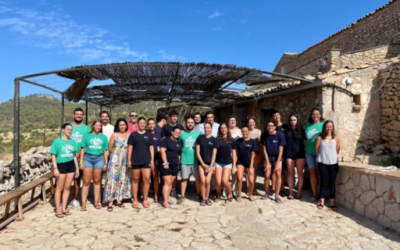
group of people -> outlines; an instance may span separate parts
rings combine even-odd
[[[274,111],[263,132],[257,127],[256,117],[248,116],[244,127],[238,129],[235,115],[230,116],[227,121],[220,124],[214,121],[213,111],[206,112],[204,124],[200,112],[185,118],[184,127],[177,122],[179,114],[175,111],[169,112],[169,121],[165,115],[157,115],[157,119],[140,117],[134,112],[129,113],[129,121],[119,118],[113,127],[109,122],[109,112],[100,111],[100,119],[94,121],[90,127],[83,123],[84,111],[78,107],[73,113],[74,122],[63,124],[61,136],[55,139],[50,150],[55,174],[58,178],[55,199],[56,217],[62,218],[71,214],[67,209],[71,183],[74,182],[72,206],[79,207],[81,211],[87,211],[86,207],[90,184],[93,182],[94,205],[96,209],[102,209],[101,202],[107,203],[107,211],[112,212],[113,206],[124,207],[123,200],[132,198],[132,207],[138,209],[140,193],[142,206],[147,209],[150,205],[148,199],[149,193],[153,193],[155,202],[159,201],[159,190],[162,194],[162,207],[171,208],[175,203],[180,204],[186,201],[186,191],[190,174],[195,178],[196,196],[202,206],[210,206],[214,203],[210,198],[211,189],[215,190],[215,202],[220,202],[225,195],[225,203],[231,203],[235,197],[237,202],[242,202],[242,193],[243,177],[246,176],[247,196],[250,201],[255,201],[255,185],[258,167],[263,169],[265,194],[261,195],[262,200],[270,199],[270,178],[272,183],[273,200],[277,203],[282,203],[281,196],[286,196],[290,199],[301,199],[304,181],[303,172],[306,162],[310,172],[310,180],[313,198],[318,202],[318,210],[325,206],[326,186],[329,186],[330,207],[338,210],[335,200],[335,183],[338,170],[338,155],[340,147],[340,141],[334,130],[333,121],[323,119],[320,109],[314,107],[304,129],[297,114],[290,114],[288,124],[282,123],[279,111]],[[293,193],[295,168],[297,169],[298,180],[296,197]],[[180,195],[177,194],[177,177],[181,170]],[[288,173],[288,194],[284,190],[286,169]],[[101,186],[102,174],[105,170],[107,174],[104,187]],[[77,199],[82,180],[83,184],[81,190],[81,204]],[[320,178],[319,196],[317,189]],[[177,201],[170,200],[171,196],[175,197]]]

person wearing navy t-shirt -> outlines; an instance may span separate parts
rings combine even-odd
[[[217,140],[212,135],[212,124],[209,122],[204,122],[204,135],[199,136],[196,140],[196,154],[198,159],[199,165],[199,170],[201,185],[201,191],[203,199],[200,204],[202,206],[210,206],[213,204],[209,198],[211,179],[213,172],[213,166],[215,162],[216,153],[214,150],[217,146]]]
[[[161,140],[159,148],[161,153],[161,160],[159,163],[159,168],[160,174],[164,183],[163,188],[163,196],[164,200],[162,206],[165,208],[170,208],[175,203],[171,201],[170,202],[169,198],[171,191],[173,182],[176,180],[178,172],[178,167],[180,163],[181,154],[182,150],[182,145],[179,140],[179,136],[181,132],[180,127],[174,127],[172,130],[172,135]]]
[[[243,138],[236,140],[237,153],[237,166],[238,170],[237,175],[237,201],[239,202],[243,201],[241,199],[242,183],[244,172],[246,172],[246,177],[248,180],[248,185],[247,189],[249,194],[249,201],[256,201],[251,195],[253,193],[254,185],[254,174],[255,176],[254,167],[254,160],[256,153],[258,150],[257,146],[257,142],[249,136],[249,128],[245,125],[241,130]]]
[[[151,166],[154,161],[154,144],[153,135],[149,132],[145,130],[146,125],[146,121],[144,117],[140,117],[138,120],[138,131],[131,133],[128,140],[128,160],[127,167],[131,170],[132,182],[132,195],[133,199],[132,208],[138,208],[138,201],[137,197],[138,191],[138,183],[141,178],[143,182],[143,188],[142,192],[143,196],[143,200],[142,203],[143,207],[148,208],[150,205],[147,199],[150,184]]]
[[[214,149],[216,152],[215,172],[216,186],[217,196],[215,200],[216,202],[221,200],[221,189],[223,184],[227,194],[227,198],[226,203],[231,202],[233,198],[232,193],[231,185],[229,181],[230,176],[232,171],[234,174],[237,170],[236,165],[237,160],[236,153],[236,141],[232,137],[229,129],[227,123],[224,122],[220,124],[218,132],[217,141],[218,141],[216,149]]]
[[[156,124],[154,119],[153,118],[149,118],[147,122],[148,133],[149,132],[152,134],[153,138],[154,156],[154,160],[151,165],[151,188],[153,189],[154,195],[154,201],[158,203],[159,178],[158,163],[159,162],[157,162],[159,158],[158,155],[159,149],[159,145],[161,140],[161,136],[155,128],[156,128]]]
[[[276,130],[276,124],[272,121],[267,122],[267,130],[262,137],[261,145],[263,145],[263,151],[265,163],[264,165],[265,179],[264,181],[265,193],[262,197],[263,201],[264,200],[268,199],[269,189],[269,182],[271,171],[275,178],[275,182],[272,188],[275,190],[275,202],[282,203],[279,193],[281,186],[281,176],[284,146],[286,145],[285,138],[284,134]]]

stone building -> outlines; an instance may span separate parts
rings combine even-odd
[[[399,100],[400,92],[400,67],[399,63],[400,43],[400,0],[394,0],[351,24],[345,28],[300,53],[284,53],[274,69],[275,72],[302,77],[313,81],[313,83],[285,82],[255,86],[245,91],[243,95],[254,95],[254,101],[227,106],[217,107],[216,113],[220,121],[225,120],[229,115],[234,114],[238,117],[238,125],[243,125],[245,118],[250,115],[254,115],[259,125],[264,124],[270,119],[272,110],[276,109],[280,111],[283,122],[288,123],[288,118],[291,113],[297,113],[304,125],[307,120],[311,109],[317,107],[321,109],[325,118],[334,121],[336,131],[342,139],[342,145],[340,157],[342,161],[353,161],[372,164],[381,162],[384,155],[400,153],[400,104]]]

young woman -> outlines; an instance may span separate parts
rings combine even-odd
[[[213,204],[209,198],[210,188],[210,183],[213,172],[213,166],[215,161],[216,153],[214,150],[217,146],[217,140],[211,135],[212,131],[212,124],[209,122],[204,122],[204,135],[199,136],[196,140],[196,154],[198,159],[199,165],[199,170],[201,185],[201,193],[203,198],[200,204],[202,206],[210,206]]]
[[[257,172],[257,168],[259,164],[260,162],[261,164],[261,154],[258,152],[261,152],[261,146],[260,142],[261,134],[261,130],[257,128],[255,116],[251,116],[247,118],[246,123],[249,129],[249,136],[256,141],[257,145],[257,149],[254,160],[254,183],[256,182]],[[253,195],[257,195],[257,192],[254,188],[253,193]],[[247,179],[247,185],[249,185],[249,181]],[[251,196],[251,194],[248,195]]]
[[[150,205],[147,199],[150,183],[151,167],[154,161],[154,146],[153,135],[149,132],[145,130],[146,126],[146,121],[144,117],[140,117],[138,120],[138,124],[139,128],[138,131],[134,132],[129,136],[128,143],[128,161],[127,165],[131,172],[132,178],[132,195],[133,199],[132,208],[138,208],[138,190],[139,182],[142,176],[143,186],[142,193],[143,197],[142,206],[147,209]]]
[[[107,170],[108,159],[108,155],[107,151],[108,147],[108,141],[106,136],[102,134],[102,125],[101,120],[95,120],[91,127],[91,132],[85,135],[82,141],[80,156],[80,169],[83,170],[83,185],[81,193],[82,198],[82,202],[81,211],[87,211],[86,205],[89,188],[93,176],[94,196],[94,205],[96,209],[102,209],[100,198],[101,180],[102,172]]]
[[[340,148],[340,141],[339,137],[335,135],[334,129],[334,125],[331,120],[327,120],[323,125],[322,131],[316,142],[316,150],[318,166],[320,173],[320,201],[316,208],[321,209],[324,207],[324,204],[326,188],[327,181],[328,182],[331,207],[334,211],[338,209],[338,207],[335,203],[335,187],[336,179],[338,172],[338,156]]]
[[[217,145],[214,151],[216,151],[215,173],[216,185],[217,196],[215,200],[217,203],[221,198],[221,184],[223,184],[227,194],[227,198],[226,202],[232,202],[233,197],[232,196],[231,185],[229,179],[231,172],[237,172],[236,163],[237,159],[236,154],[236,142],[232,137],[229,130],[228,125],[224,122],[220,124],[217,139]]]
[[[287,148],[286,162],[288,169],[289,174],[288,178],[289,194],[288,199],[293,199],[293,186],[294,182],[295,166],[297,170],[298,180],[297,194],[296,199],[301,199],[301,195],[302,187],[304,182],[303,171],[305,163],[305,152],[303,143],[305,139],[305,132],[296,114],[291,114],[289,118],[290,129],[287,131],[287,135],[286,150]]]
[[[305,141],[305,149],[306,155],[305,153],[306,160],[310,173],[310,180],[312,191],[313,200],[317,201],[318,197],[317,191],[318,181],[318,170],[316,158],[315,144],[322,130],[323,124],[324,119],[321,112],[318,108],[314,108],[310,113],[309,119],[305,129],[306,140]]]
[[[77,159],[76,155],[80,150],[74,140],[70,139],[71,134],[73,129],[71,124],[67,123],[60,126],[63,132],[62,136],[55,139],[52,144],[50,151],[53,166],[55,175],[57,179],[57,185],[55,195],[55,199],[56,217],[61,218],[65,217],[65,215],[72,215],[66,208],[66,203],[67,205],[70,189],[70,187],[74,177],[77,178],[79,177],[79,172]],[[61,197],[62,195],[62,208],[60,208]]]
[[[154,191],[154,202],[158,202],[159,181],[158,161],[160,157],[159,156],[159,146],[161,139],[161,134],[159,133],[155,130],[156,124],[155,120],[153,118],[149,118],[147,122],[148,133],[149,132],[152,134],[153,138],[154,156],[154,160],[151,167],[152,179],[151,179],[153,191]]]
[[[265,178],[264,183],[265,193],[261,199],[265,200],[269,198],[268,196],[269,192],[269,180],[272,170],[272,174],[275,175],[275,182],[273,187],[272,187],[275,191],[275,202],[279,204],[283,202],[279,196],[279,191],[281,187],[281,176],[283,156],[283,152],[285,144],[285,137],[283,133],[276,131],[276,126],[273,121],[269,121],[266,126],[267,126],[267,133],[263,137],[263,141],[262,141],[264,157],[266,162],[264,171],[265,173]]]
[[[251,195],[253,193],[254,183],[255,177],[254,179],[255,171],[254,164],[254,160],[257,149],[257,145],[256,141],[249,136],[249,128],[245,125],[241,130],[243,137],[236,141],[237,151],[237,166],[238,170],[237,175],[238,180],[237,185],[237,193],[238,191],[237,201],[240,202],[242,201],[241,196],[242,186],[242,182],[244,171],[246,171],[246,175],[248,182],[247,188],[249,196],[248,196],[250,201],[256,201]]]
[[[229,130],[232,137],[233,138],[236,140],[242,137],[242,135],[241,131],[239,127],[237,127],[237,122],[236,117],[235,115],[231,115],[228,119]]]
[[[117,207],[125,207],[121,200],[131,198],[131,175],[126,165],[127,163],[127,151],[128,145],[127,143],[129,135],[127,132],[128,128],[127,120],[121,118],[117,120],[117,121],[114,127],[114,133],[111,137],[109,141],[108,151],[110,154],[110,158],[108,167],[107,172],[107,181],[104,188],[104,202],[108,203],[107,209],[108,213],[113,211],[113,203],[115,199]]]
[[[170,208],[175,203],[168,199],[172,189],[172,185],[176,178],[178,173],[178,167],[180,163],[181,154],[182,150],[182,144],[178,139],[182,130],[178,127],[174,127],[171,132],[171,136],[166,137],[161,140],[160,144],[161,160],[159,163],[159,171],[161,176],[164,183],[163,188],[163,198],[164,200],[162,206],[165,208]]]

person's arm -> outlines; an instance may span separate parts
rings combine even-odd
[[[150,165],[151,167],[154,162],[154,147],[155,146],[151,145],[149,146],[151,159]]]
[[[339,137],[336,136],[335,138],[336,140],[336,148],[337,154],[339,154],[340,148],[340,141]]]
[[[107,170],[108,162],[108,152],[105,148],[104,152],[103,157],[104,155],[104,160],[105,164],[103,168],[103,171]]]
[[[115,132],[111,137],[109,141],[108,147],[108,151],[111,155],[111,153],[113,149],[115,139],[116,135]]]
[[[196,155],[200,164],[200,166],[204,168],[205,170],[207,167],[207,166],[204,162],[201,156],[200,151],[200,145],[196,145]]]
[[[236,165],[237,163],[237,153],[236,149],[232,149],[232,165],[233,163],[232,167],[232,171],[235,173],[237,169]]]
[[[215,148],[213,150],[212,159],[211,157],[211,162],[210,166],[214,169],[216,169],[214,167],[217,151],[219,149]]]
[[[278,156],[276,162],[280,162],[282,158],[284,146],[279,146],[279,151]]]
[[[56,155],[55,154],[51,154],[51,157],[54,171],[54,175],[57,177],[59,176],[59,172],[56,159]]]
[[[322,138],[319,136],[316,142],[315,147],[316,155],[318,155],[319,154],[320,146]]]
[[[85,147],[82,147],[80,153],[79,167],[82,171],[84,168],[84,163],[83,163],[85,151]]]
[[[133,145],[129,144],[128,149],[127,163],[127,167],[130,169],[132,168],[131,157],[132,155]]]
[[[255,151],[252,151],[251,153],[250,168],[250,169],[254,169],[254,159],[256,154]]]
[[[79,176],[79,172],[78,163],[76,155],[74,155],[74,161],[76,168],[75,178],[78,178]]]
[[[162,162],[164,163],[168,163],[168,158],[167,160],[166,152],[167,148],[161,147],[160,149]],[[164,169],[168,169],[169,168],[169,164],[162,164]]]

